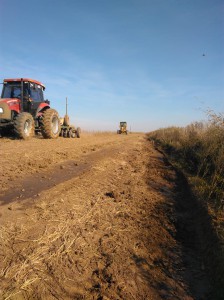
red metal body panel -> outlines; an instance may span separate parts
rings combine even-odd
[[[44,109],[45,108],[50,108],[49,104],[45,103],[41,103],[38,108],[38,110],[37,117],[41,116]]]
[[[42,86],[44,88],[46,87],[40,82],[36,80],[27,78],[13,78],[15,79],[10,78],[12,79],[4,79],[4,82],[14,82],[12,81],[20,82],[21,80],[22,79],[24,81],[35,83]]]
[[[3,98],[5,99],[0,99],[0,102],[8,103],[6,104],[9,106],[10,110],[17,111],[15,112],[20,113],[21,111],[21,103],[20,99],[16,98]],[[44,109],[49,108],[50,108],[49,104],[41,102],[38,108],[38,110],[37,117],[41,116]]]
[[[17,98],[5,98],[1,100],[0,101],[1,102],[7,103],[8,107],[9,105],[10,110],[17,111],[15,112],[20,113],[20,105],[21,101]]]

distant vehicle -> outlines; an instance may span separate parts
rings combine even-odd
[[[19,138],[23,139],[27,139],[33,136],[34,132],[41,132],[44,138],[54,139],[58,137],[60,132],[60,122],[58,112],[54,109],[50,108],[50,101],[44,99],[43,91],[45,90],[45,86],[40,82],[36,80],[24,78],[17,78],[15,79],[4,79],[2,92],[0,100],[0,133],[4,135],[11,132]]]
[[[117,134],[128,134],[127,126],[127,122],[120,122],[120,128],[121,129],[117,130]]]

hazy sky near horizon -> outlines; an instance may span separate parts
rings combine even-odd
[[[87,130],[117,130],[119,121],[127,121],[129,129],[136,131],[149,131],[166,126],[183,126],[206,118],[205,111],[209,108],[218,113],[224,113],[224,0],[49,0],[25,0],[21,1],[11,0],[0,0],[0,80],[7,78],[27,77],[42,81],[46,86],[45,97],[51,101],[51,106],[58,110],[62,117],[65,113],[65,98],[68,97],[70,118],[75,125]]]

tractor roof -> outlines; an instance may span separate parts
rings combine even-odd
[[[4,79],[4,82],[15,82],[13,81],[19,82],[23,80],[24,81],[25,81],[38,84],[39,85],[41,85],[45,90],[45,86],[40,82],[36,80],[27,78],[11,78],[9,79]]]

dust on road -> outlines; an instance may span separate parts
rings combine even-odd
[[[1,281],[0,294],[3,299],[127,299],[206,299],[207,288],[195,288],[194,280],[203,286],[207,285],[207,278],[202,277],[200,269],[193,270],[184,263],[182,245],[176,238],[176,173],[170,165],[164,163],[163,155],[154,149],[144,134],[117,135],[112,133],[102,134],[86,134],[79,139],[69,139],[45,140],[41,138],[34,138],[28,141],[12,140],[4,138],[0,140],[0,183],[2,187],[0,197],[0,216],[1,234],[0,253]],[[190,279],[185,276],[188,267],[188,273],[194,277]]]

